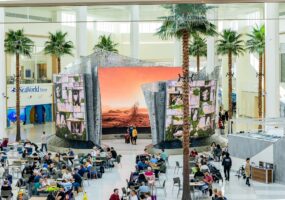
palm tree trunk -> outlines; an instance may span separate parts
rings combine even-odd
[[[200,57],[201,56],[197,55],[197,73],[199,73],[200,69]]]
[[[21,140],[20,125],[20,67],[19,58],[19,54],[16,54],[16,120],[17,118],[16,125],[16,142],[19,142]]]
[[[228,56],[228,113],[229,119],[232,119],[233,110],[232,105],[232,53],[233,52],[229,51]]]
[[[60,57],[57,57],[58,71],[58,75],[61,71],[61,61]]]
[[[262,68],[263,60],[262,62],[263,57],[261,53],[259,56],[259,70],[258,74],[259,72],[258,77],[258,117],[261,118],[262,118],[262,70],[263,72]]]
[[[183,75],[182,93],[183,105],[183,189],[182,200],[191,200],[189,180],[189,154],[190,132],[189,111],[189,54],[188,56],[189,48],[189,40],[190,36],[188,31],[184,31],[182,39],[183,39],[182,43],[183,47],[183,63],[182,67]]]

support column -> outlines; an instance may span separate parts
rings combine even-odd
[[[206,74],[210,74],[214,69],[215,67],[218,63],[218,57],[217,57],[215,45],[216,39],[215,37],[207,37],[207,63]],[[207,14],[207,17],[210,22],[217,26],[217,13],[216,9],[211,9],[213,10],[209,10]]]
[[[131,7],[131,17],[130,34],[130,56],[133,58],[139,58],[139,21],[139,5],[134,5],[132,6]]]
[[[83,56],[87,56],[88,54],[88,48],[87,44],[88,36],[87,22],[86,24],[87,18],[87,6],[80,6],[77,11],[76,14],[76,22],[77,20],[76,27],[76,44],[77,54],[77,58],[79,58]]]
[[[181,40],[177,39],[175,39],[174,48],[174,66],[180,66],[178,67],[182,66],[182,44]]]
[[[279,7],[278,3],[265,3],[265,43],[266,70],[266,117],[269,118],[280,117],[280,63],[279,40]]]
[[[7,122],[7,116],[6,97],[7,96],[6,89],[6,69],[5,62],[4,43],[5,34],[4,23],[4,8],[0,8],[0,38],[2,38],[0,41],[0,72],[1,76],[0,81],[0,117],[1,121],[0,126],[0,138],[6,137],[7,136],[6,132]]]

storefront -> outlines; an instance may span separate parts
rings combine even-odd
[[[41,124],[52,121],[52,84],[48,83],[49,84],[21,84],[20,95],[21,105],[20,118],[23,125],[34,124]],[[7,88],[7,127],[15,126],[16,120],[16,110],[15,105],[16,101],[15,90],[16,92],[14,85],[8,85]]]

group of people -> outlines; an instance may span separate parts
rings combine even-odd
[[[127,128],[127,133],[125,135],[125,143],[132,143],[130,144],[136,145],[138,135],[138,131],[136,127],[132,125]]]
[[[146,149],[145,149],[143,154],[137,155],[136,162],[135,171],[131,173],[130,177],[128,181],[127,187],[129,190],[126,195],[127,195],[129,200],[152,200],[153,195],[152,193],[154,189],[155,185],[155,181],[159,176],[160,173],[166,173],[166,163],[168,159],[168,155],[163,148],[161,153],[155,154],[152,155],[148,153]],[[119,189],[114,189],[114,191],[111,195],[109,200],[120,200],[119,193]]]
[[[218,128],[220,129],[220,133],[223,134],[224,134],[225,124],[227,120],[228,122],[228,111],[225,111],[221,108],[220,107],[218,122]]]
[[[219,171],[215,166],[210,164],[209,162],[209,158],[203,155],[199,155],[196,149],[193,149],[190,153],[190,164],[192,177],[190,181],[193,182],[199,182],[200,184],[201,185],[197,188],[206,194],[208,191],[210,198],[211,196],[213,200],[225,200],[226,198],[222,196],[222,193],[217,193],[217,189],[213,189],[213,183],[222,179],[222,177]]]

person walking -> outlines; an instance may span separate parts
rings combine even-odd
[[[247,184],[250,188],[250,184],[249,180],[251,173],[250,158],[247,158],[246,161],[245,168],[246,182],[246,186]]]
[[[43,151],[44,147],[46,152],[47,152],[47,137],[45,133],[45,131],[43,131],[43,133],[41,137],[41,151]]]
[[[136,127],[133,128],[132,137],[132,142],[135,146],[136,144],[138,132]]]
[[[227,152],[226,151],[225,157],[223,159],[222,164],[224,168],[224,170],[225,180],[229,181],[230,177],[230,170],[232,165],[232,161],[230,157],[230,154]]]

